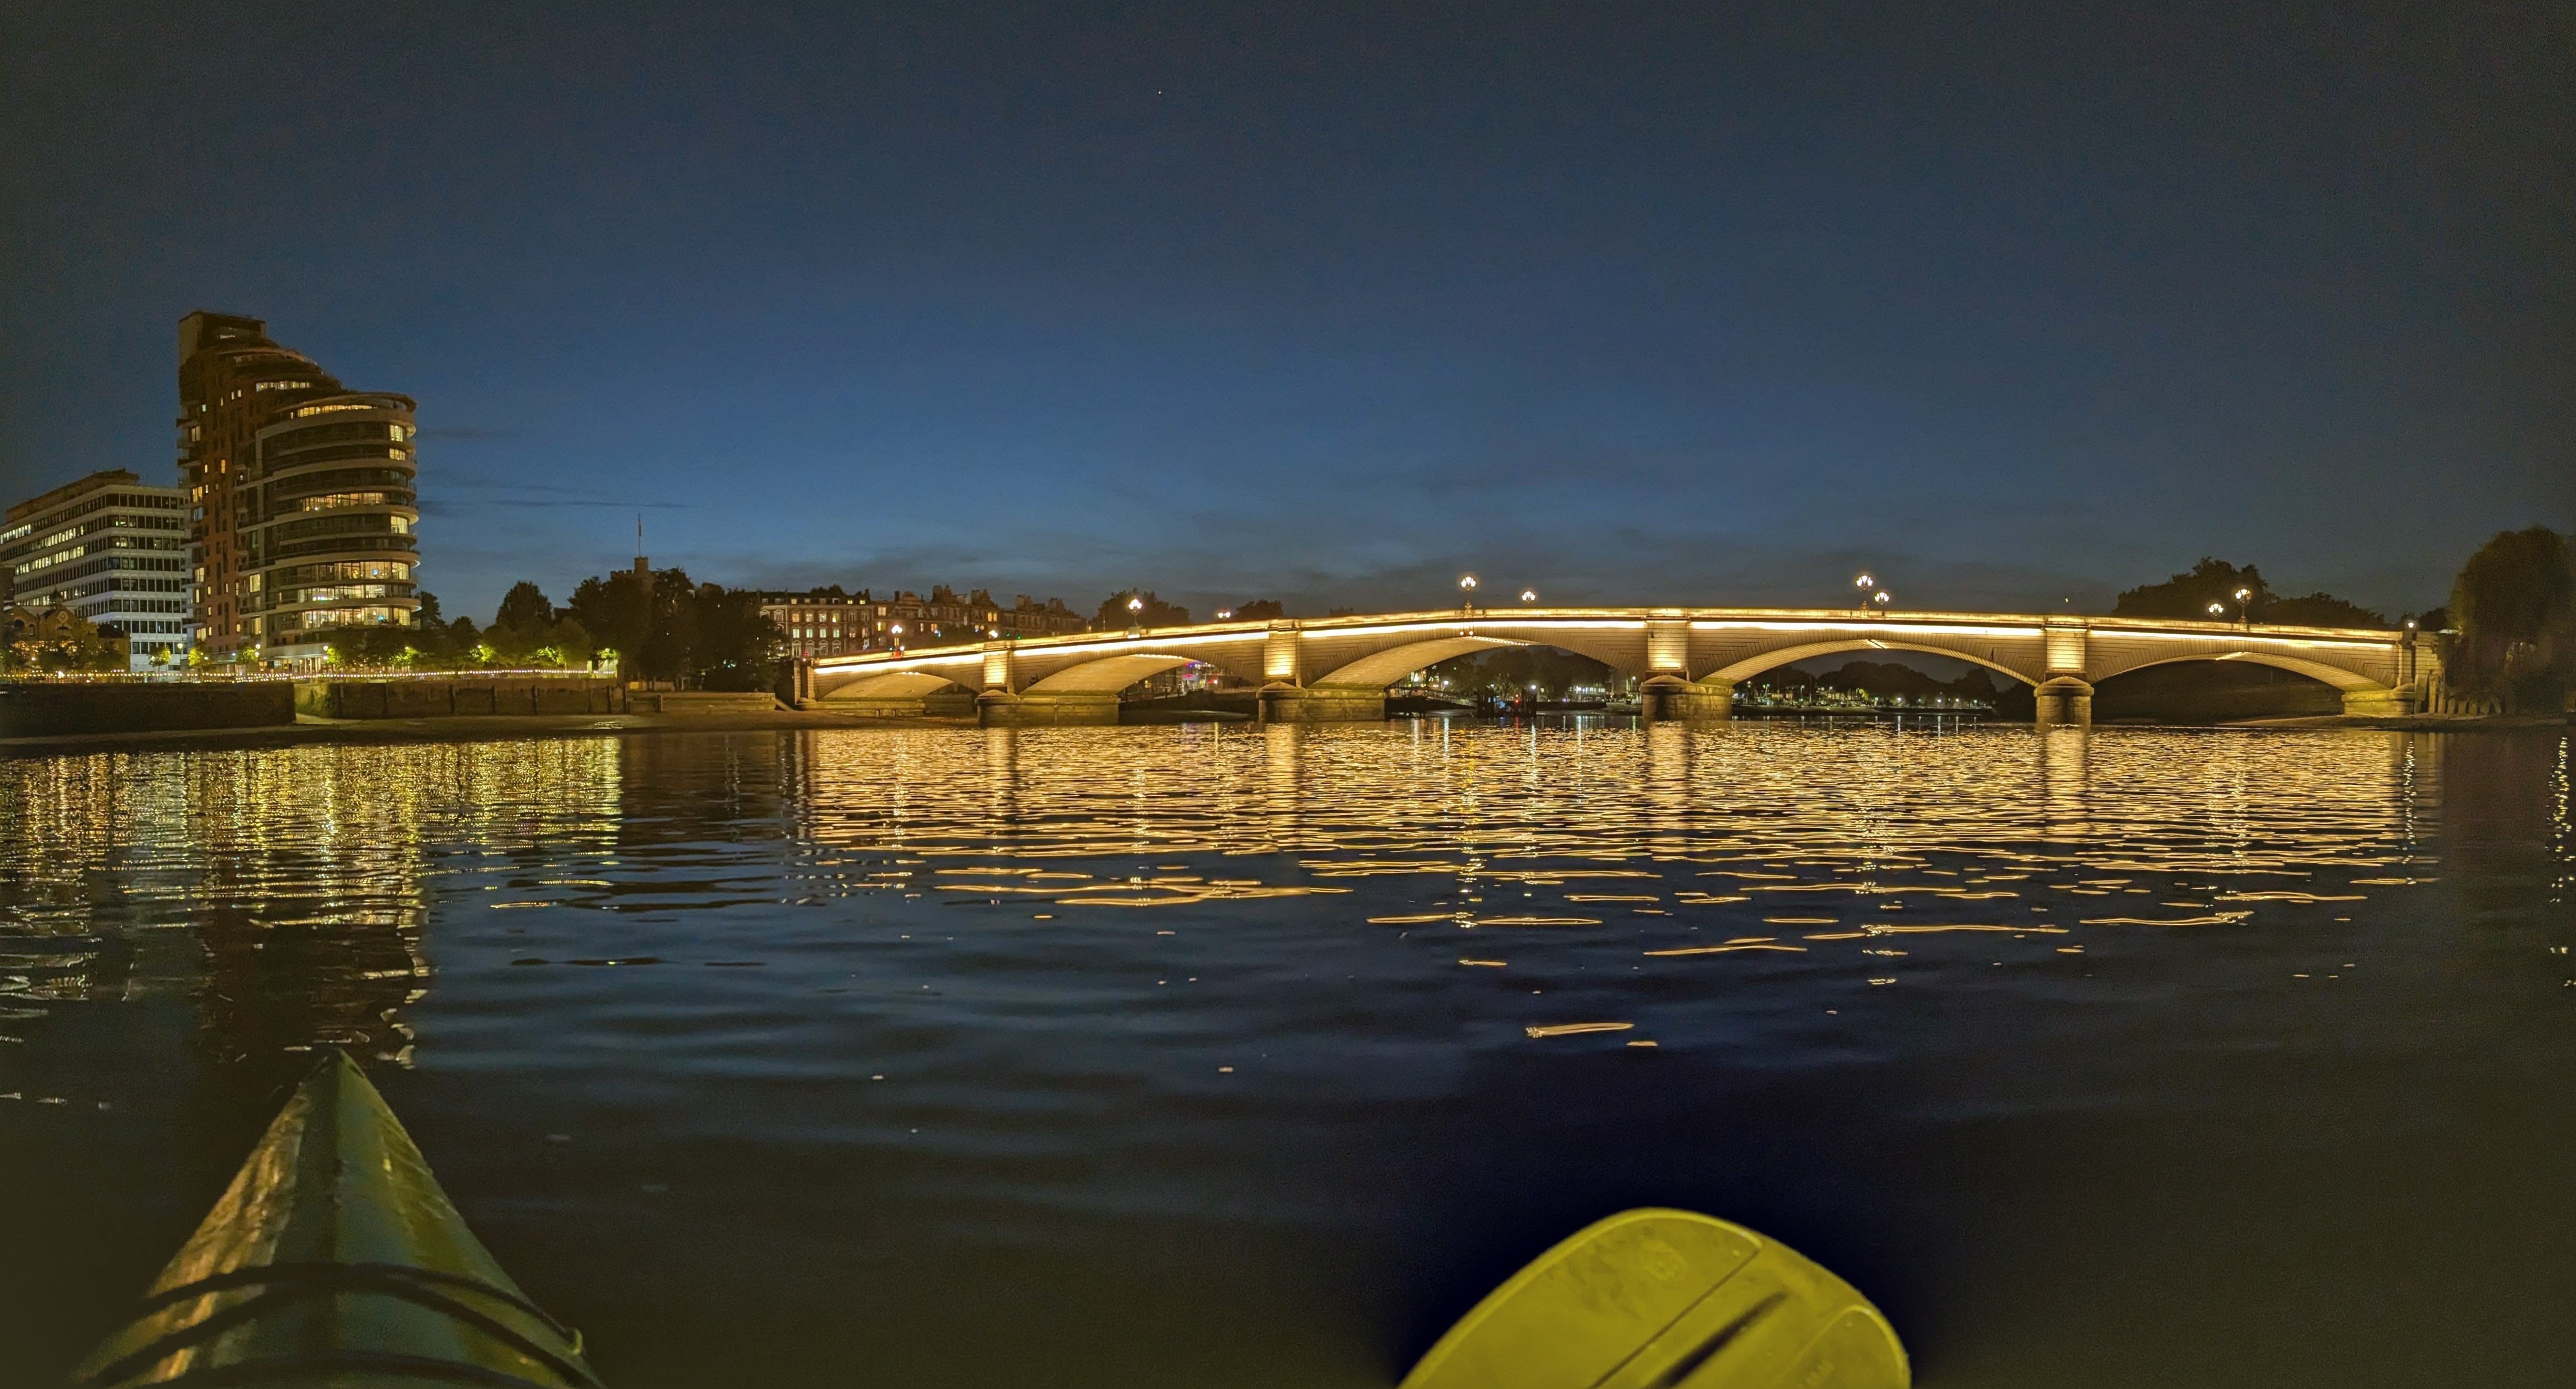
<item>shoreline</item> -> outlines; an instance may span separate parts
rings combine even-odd
[[[292,725],[56,735],[0,739],[0,759],[145,751],[222,751],[313,745],[479,742],[524,738],[620,737],[668,733],[714,733],[865,729],[979,728],[973,716],[876,717],[817,710],[776,710],[754,713],[670,714],[468,715],[397,719],[332,719],[300,714]],[[2180,728],[2303,731],[2330,729],[2415,732],[2512,732],[2568,728],[2571,721],[2564,715],[2417,715],[2397,716],[2314,715],[2204,723],[2096,724],[2097,728]],[[1183,715],[1128,726],[1164,726],[1200,720]],[[1243,722],[1219,717],[1205,721]]]

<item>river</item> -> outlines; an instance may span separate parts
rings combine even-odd
[[[2566,735],[1738,725],[1509,727],[1416,722],[1326,728],[896,729],[123,753],[0,760],[0,1386],[49,1385],[126,1307],[202,1215],[315,1047],[340,1044],[364,1061],[479,1234],[536,1300],[581,1329],[615,1387],[839,1385],[1386,1386],[1493,1283],[1582,1223],[1633,1204],[1697,1208],[1778,1236],[1848,1278],[1889,1312],[1927,1386],[2564,1385],[2576,1363],[2575,851]]]

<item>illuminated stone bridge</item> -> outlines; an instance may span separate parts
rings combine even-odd
[[[812,664],[810,693],[827,707],[894,715],[921,713],[926,699],[955,687],[974,695],[981,720],[989,725],[1114,724],[1121,691],[1156,673],[1198,661],[1257,685],[1264,721],[1314,722],[1382,719],[1387,687],[1434,663],[1461,655],[1511,646],[1552,647],[1590,657],[1639,680],[1646,717],[1701,720],[1730,717],[1734,684],[1786,663],[1845,652],[1914,651],[1967,660],[2033,687],[2041,722],[2087,722],[2095,684],[2112,676],[2174,661],[2246,661],[2296,672],[2338,689],[2346,713],[2410,713],[2439,675],[2434,645],[2412,632],[2047,615],[1812,610],[1509,608],[1224,623],[1051,637],[825,659]]]

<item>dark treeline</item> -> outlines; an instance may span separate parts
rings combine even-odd
[[[2576,692],[2576,546],[2552,530],[2538,526],[2495,535],[2469,559],[2454,584],[2447,608],[2426,616],[2425,626],[2451,629],[2444,638],[2445,674],[2453,687],[2518,712],[2565,711]]]
[[[1518,698],[1534,692],[1543,700],[1564,700],[1577,685],[1607,690],[1626,686],[1603,662],[1552,648],[1531,646],[1500,648],[1449,659],[1425,669],[1424,676],[1448,693],[1462,697]]]
[[[1812,673],[1792,666],[1769,670],[1744,682],[1749,688],[1796,696],[1827,690],[1872,697],[1902,697],[1910,703],[1946,698],[1989,707],[1998,704],[2000,692],[1994,678],[1982,669],[1971,669],[1947,681],[1902,663],[1853,660],[1831,671]]]
[[[2290,597],[2275,594],[2254,565],[2239,566],[2205,556],[2188,572],[2173,575],[2165,582],[2132,588],[2118,595],[2112,616],[2147,618],[2249,620],[2256,623],[2359,628],[2388,628],[2395,625],[2384,615],[2323,591]]]
[[[463,670],[505,668],[611,668],[622,678],[714,690],[771,689],[778,676],[783,633],[761,613],[757,592],[694,583],[679,569],[637,574],[623,571],[583,580],[560,608],[534,582],[520,581],[508,591],[489,625],[478,626],[470,617],[444,618],[435,595],[425,593],[414,625],[343,630],[329,638],[335,666],[354,669]]]

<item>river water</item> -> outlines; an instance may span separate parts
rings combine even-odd
[[[1424,722],[1345,728],[923,729],[645,736],[24,758],[0,762],[0,1386],[49,1384],[132,1300],[202,1214],[317,1045],[361,1056],[482,1238],[538,1301],[584,1330],[611,1385],[1390,1385],[1451,1320],[1524,1260],[1591,1219],[1634,1204],[1698,1208],[1776,1235],[1849,1278],[1892,1316],[1926,1385],[2565,1385],[2576,1373],[2576,913],[2566,736],[1992,728],[1464,726]]]

